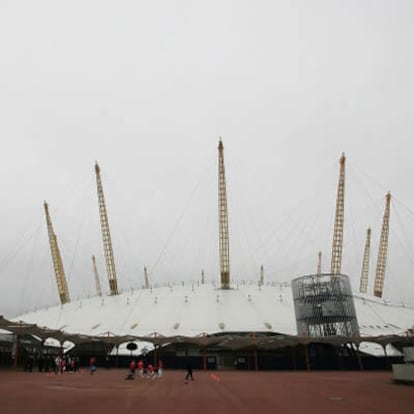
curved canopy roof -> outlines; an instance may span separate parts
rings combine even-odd
[[[0,328],[21,334],[28,333],[35,335],[43,340],[50,337],[62,341],[70,341],[77,344],[98,341],[116,345],[134,340],[141,340],[160,345],[173,342],[188,342],[206,346],[217,343],[235,350],[240,347],[256,346],[266,349],[290,346],[300,343],[316,342],[341,343],[349,342],[350,338],[335,337],[321,338],[311,338],[297,337],[294,305],[290,286],[286,284],[272,284],[260,286],[253,282],[241,284],[232,289],[222,291],[211,284],[176,285],[130,291],[114,296],[96,297],[40,310],[20,316],[13,321],[1,320]],[[352,342],[357,343],[370,341],[383,345],[401,340],[401,336],[406,336],[414,324],[414,309],[388,303],[381,300],[358,296],[354,297],[361,338],[352,338]]]

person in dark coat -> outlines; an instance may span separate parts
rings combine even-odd
[[[192,367],[191,360],[188,360],[187,363],[187,374],[185,378],[185,382],[186,381],[191,378],[192,381],[194,381]]]

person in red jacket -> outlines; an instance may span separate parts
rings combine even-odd
[[[89,364],[90,374],[93,375],[95,373],[96,369],[96,359],[93,355],[90,359]]]
[[[152,379],[154,375],[154,368],[150,363],[147,368],[147,377],[150,379]]]

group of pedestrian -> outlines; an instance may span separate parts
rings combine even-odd
[[[65,372],[74,373],[79,371],[80,361],[79,362],[79,357],[75,356],[68,355],[58,356],[60,355],[56,356],[54,361],[55,365],[54,373],[58,373],[62,374]]]
[[[56,374],[60,373],[61,375],[65,372],[74,373],[79,371],[80,361],[78,356],[66,355],[40,355],[36,359],[34,354],[29,354],[26,359],[24,365],[24,371],[28,372],[32,372],[36,361],[37,362],[38,372],[48,372],[52,371]]]
[[[163,363],[160,359],[155,366],[151,364],[145,365],[143,360],[141,359],[138,360],[132,359],[129,365],[129,371],[126,379],[130,380],[135,378],[135,371],[138,371],[138,375],[142,378],[152,379],[159,378],[163,376]]]
[[[155,366],[148,364],[145,368],[144,361],[141,359],[137,360],[133,359],[130,361],[128,374],[125,379],[130,380],[134,379],[136,371],[138,371],[138,375],[142,378],[152,379],[159,378],[163,376],[163,363],[160,359]],[[188,359],[186,367],[187,372],[184,380],[187,384],[189,380],[194,381],[192,364],[190,359]]]
[[[159,360],[154,366],[150,363],[146,366],[142,359],[137,360],[132,358],[129,365],[129,371],[126,379],[134,379],[136,371],[140,378],[153,379],[163,377],[164,366],[163,361]],[[67,372],[72,373],[78,372],[80,363],[79,357],[68,355],[58,355],[53,359],[54,370],[55,374]],[[186,367],[187,372],[184,380],[187,384],[189,380],[194,381],[192,365],[191,360],[188,358]],[[94,375],[96,371],[96,357],[92,355],[89,359],[89,370],[91,375]],[[48,373],[48,367],[47,360],[39,359],[39,373],[44,369]],[[26,362],[24,370],[30,372],[32,371],[34,358],[29,357],[27,362]],[[106,359],[106,367],[109,368],[109,358]]]

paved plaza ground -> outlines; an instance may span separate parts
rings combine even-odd
[[[153,380],[137,378],[131,381],[125,380],[127,371],[114,369],[110,370],[99,369],[93,377],[85,370],[75,374],[67,373],[60,375],[32,372],[0,371],[0,414],[20,413],[40,414],[89,413],[113,414],[134,413],[207,413],[211,414],[228,413],[234,414],[255,413],[321,413],[338,414],[381,413],[388,414],[413,412],[414,407],[414,386],[394,384],[392,380],[392,372],[348,372],[338,371],[316,372],[274,372],[210,371],[194,371],[194,381],[184,382],[185,371],[165,371],[164,376]]]

